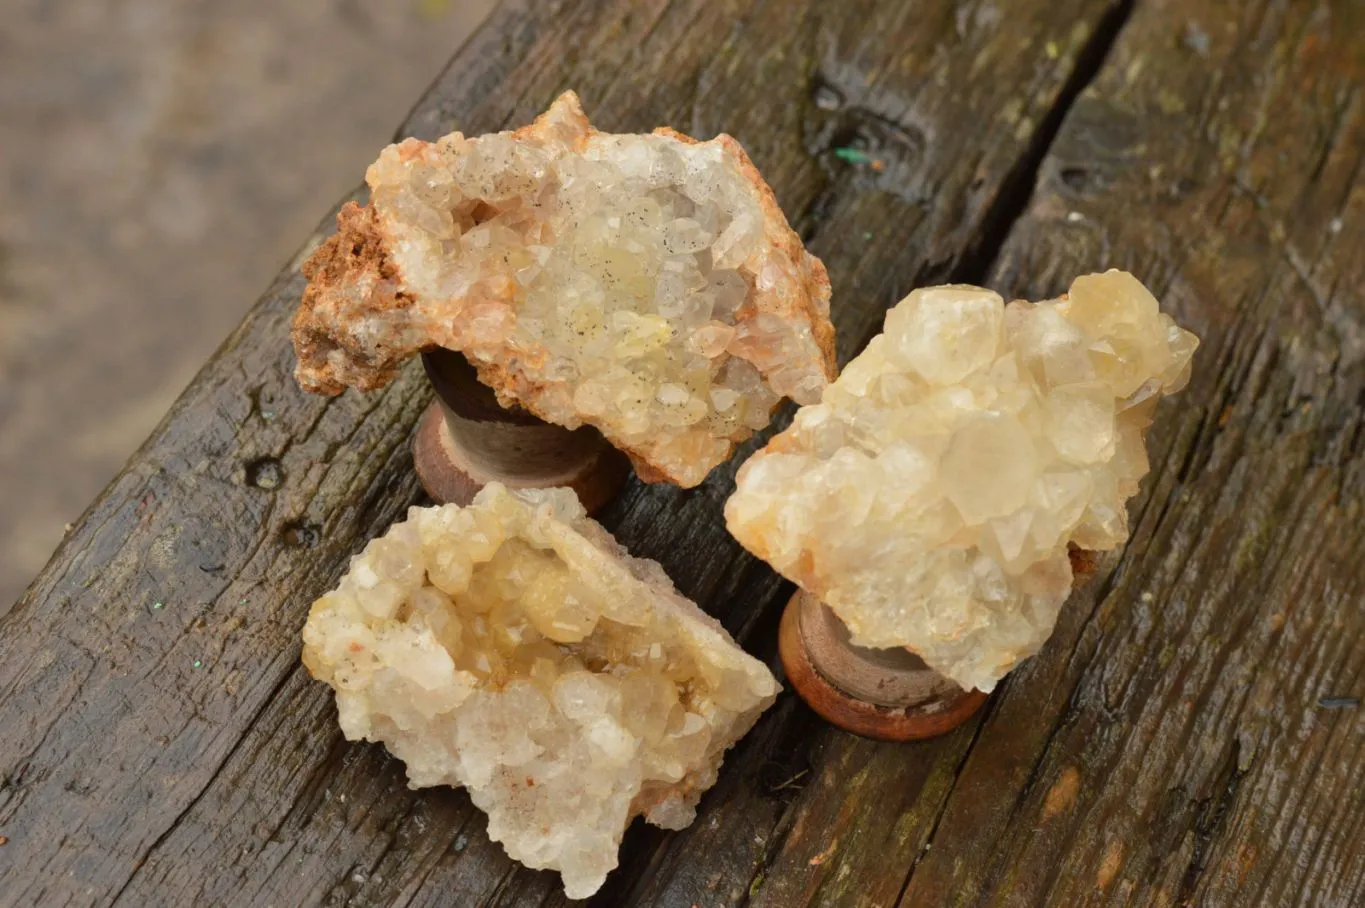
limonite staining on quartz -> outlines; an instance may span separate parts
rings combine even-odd
[[[677,592],[657,562],[632,557],[586,514],[571,490],[510,491],[496,483],[483,488],[471,505],[417,508],[354,559],[338,588],[315,602],[303,632],[303,660],[312,675],[334,687],[340,724],[347,739],[379,741],[406,764],[410,786],[461,785],[489,816],[488,835],[526,866],[559,870],[568,896],[579,899],[594,893],[617,862],[618,845],[628,824],[637,815],[662,828],[679,829],[692,822],[700,795],[714,783],[724,754],[773,702],[779,686],[765,665],[742,651],[718,623]]]
[[[829,278],[788,225],[771,191],[736,141],[724,135],[703,143],[665,128],[648,135],[607,135],[590,126],[575,95],[567,92],[529,128],[471,138],[455,132],[433,143],[410,139],[386,149],[366,173],[372,196],[367,208],[351,203],[338,216],[339,233],[321,246],[304,268],[310,282],[294,324],[298,380],[309,390],[330,393],[383,386],[409,355],[438,346],[464,353],[504,406],[518,404],[546,420],[571,428],[591,423],[632,459],[643,479],[695,486],[742,441],[767,424],[780,398],[814,403],[834,373]]]
[[[888,313],[884,329],[814,404],[800,409],[793,423],[743,466],[725,512],[728,526],[741,543],[830,606],[851,631],[853,643],[871,647],[907,647],[964,688],[989,691],[1013,666],[1042,647],[1073,584],[1067,546],[1096,551],[1118,547],[1128,536],[1126,504],[1149,469],[1144,437],[1159,398],[1185,387],[1198,339],[1160,311],[1157,301],[1131,274],[1113,271],[1079,277],[1060,300],[1009,303],[989,290],[964,285],[917,289]]]

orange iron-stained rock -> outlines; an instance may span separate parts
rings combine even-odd
[[[300,384],[323,393],[382,387],[410,355],[437,347],[463,352],[504,406],[518,405],[547,421],[570,428],[591,424],[630,458],[643,478],[693,486],[768,420],[781,397],[813,403],[833,375],[833,330],[828,317],[830,288],[825,270],[790,229],[770,190],[738,144],[726,135],[702,143],[665,128],[644,136],[601,133],[588,124],[575,95],[566,93],[530,127],[468,139],[457,132],[431,143],[410,139],[386,149],[368,171],[370,206],[347,205],[338,216],[339,231],[304,266],[310,283],[293,326]]]

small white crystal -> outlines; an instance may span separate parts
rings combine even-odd
[[[632,459],[643,478],[693,486],[767,420],[782,396],[804,403],[815,401],[834,371],[829,282],[822,263],[806,251],[743,149],[728,135],[701,143],[666,128],[649,135],[611,135],[594,130],[571,92],[528,128],[470,138],[455,132],[433,143],[410,139],[386,149],[368,171],[370,206],[347,205],[338,216],[339,231],[303,267],[309,283],[293,326],[298,380],[310,390],[337,394],[348,385],[370,390],[386,383],[406,358],[425,348],[442,347],[463,352],[504,405],[518,404],[549,421],[573,428],[589,422]],[[745,406],[716,406],[716,391],[744,394]]]
[[[886,328],[823,394],[822,403],[801,408],[791,425],[744,465],[726,509],[727,524],[740,542],[834,609],[860,646],[912,648],[932,667],[965,687],[989,691],[1004,674],[1045,642],[1072,584],[1068,547],[1107,550],[1127,539],[1126,502],[1148,469],[1143,436],[1158,398],[1184,387],[1198,339],[1160,311],[1156,300],[1128,273],[1113,271],[1079,277],[1061,300],[1004,304],[1000,296],[981,288],[958,286],[917,289],[887,314]]]
[[[899,361],[927,381],[939,385],[954,385],[973,372],[988,366],[995,361],[1003,338],[1003,311],[998,297],[982,294],[975,288],[945,286],[921,289],[915,306],[896,306],[888,313],[885,330],[899,356]]]
[[[558,869],[571,899],[593,894],[616,863],[619,841],[633,816],[672,830],[690,824],[700,795],[714,782],[725,751],[751,727],[779,690],[766,666],[742,651],[717,622],[677,593],[657,563],[631,557],[585,512],[571,490],[511,491],[495,483],[484,488],[469,507],[416,508],[357,556],[338,587],[315,602],[304,629],[303,659],[311,674],[335,688],[340,724],[346,738],[380,741],[406,764],[411,786],[465,785],[474,803],[489,814],[489,835],[529,867]]]

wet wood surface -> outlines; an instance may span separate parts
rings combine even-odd
[[[1203,0],[871,3],[599,0],[504,5],[414,110],[402,134],[478,133],[525,123],[563,88],[576,88],[599,127],[622,132],[668,124],[702,137],[729,131],[747,147],[797,229],[832,272],[841,361],[877,330],[883,311],[913,286],[956,279],[1034,298],[1058,293],[1075,274],[1117,265],[1141,275],[1175,316],[1205,338],[1190,389],[1160,410],[1150,441],[1152,470],[1132,508],[1134,535],[1069,602],[1049,646],[1009,677],[974,721],[938,741],[881,745],[830,729],[787,693],[732,754],[692,828],[673,834],[636,824],[595,906],[1357,905],[1365,901],[1365,722],[1354,701],[1365,688],[1365,256],[1365,12],[1352,3]],[[329,692],[298,665],[298,634],[310,601],[336,581],[348,557],[422,496],[412,475],[408,438],[430,393],[416,365],[385,392],[320,399],[295,387],[286,328],[302,287],[296,261],[286,269],[0,623],[0,905],[563,905],[556,875],[522,869],[486,838],[484,819],[457,790],[407,791],[401,765],[378,747],[341,740]],[[732,485],[733,463],[690,492],[633,483],[601,518],[634,553],[654,558],[753,653],[773,660],[778,613],[791,588],[726,536],[719,510]]]

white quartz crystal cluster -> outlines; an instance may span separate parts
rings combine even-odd
[[[302,385],[333,394],[348,386],[377,388],[414,352],[436,346],[463,352],[505,406],[517,403],[544,419],[571,428],[591,423],[632,459],[644,478],[694,486],[740,442],[765,425],[781,397],[813,403],[834,372],[828,279],[821,261],[808,254],[741,147],[727,135],[701,143],[666,128],[649,135],[609,135],[592,128],[571,92],[527,129],[470,138],[455,132],[433,143],[410,139],[386,149],[368,171],[370,207],[348,206],[339,217],[340,232],[304,267],[311,281],[293,328]]]
[[[790,427],[744,465],[726,509],[727,525],[740,542],[830,606],[850,629],[854,643],[872,647],[907,647],[965,688],[989,691],[1016,663],[1041,648],[1073,583],[1067,545],[1087,550],[1109,550],[1127,539],[1126,503],[1148,470],[1144,436],[1159,398],[1184,387],[1198,339],[1160,311],[1157,300],[1129,273],[1111,271],[1079,277],[1060,300],[1004,303],[996,293],[971,286],[945,286],[916,290],[889,312],[884,329],[825,392],[821,403],[801,408]]]
[[[349,738],[381,741],[406,764],[411,786],[461,785],[489,816],[488,834],[528,867],[558,869],[570,898],[594,893],[614,866],[624,829],[636,814],[669,830],[691,823],[700,794],[714,782],[724,753],[773,701],[779,687],[765,665],[743,652],[717,623],[676,592],[657,562],[630,557],[584,510],[570,490],[511,491],[492,483],[468,506],[417,508],[355,558],[338,588],[315,602],[303,632],[303,659],[311,674],[334,687],[342,732]]]

